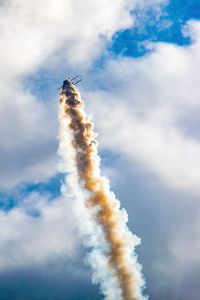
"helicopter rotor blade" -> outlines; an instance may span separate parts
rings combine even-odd
[[[83,80],[81,79],[83,78],[80,79],[74,83],[73,84],[75,85]]]
[[[72,84],[76,85],[78,82],[82,81],[82,76],[77,76],[74,78],[78,78],[75,80],[71,80]]]
[[[78,76],[80,75],[73,77],[75,78],[70,79],[71,82],[75,79],[81,76]]]

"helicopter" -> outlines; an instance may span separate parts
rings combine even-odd
[[[82,81],[82,77],[80,76],[76,76],[73,78],[69,78],[69,77],[63,81],[63,82],[62,86],[58,88],[58,90],[62,88],[62,91],[66,91],[70,86],[71,85],[75,85],[81,81]]]

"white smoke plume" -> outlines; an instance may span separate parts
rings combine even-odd
[[[101,290],[106,300],[143,300],[149,298],[142,294],[144,286],[144,280],[141,271],[141,266],[137,261],[137,257],[135,253],[135,248],[140,242],[139,238],[131,233],[126,224],[128,220],[128,216],[125,210],[120,208],[120,203],[116,198],[110,187],[108,180],[100,174],[100,160],[97,149],[97,142],[93,130],[93,125],[86,116],[83,109],[83,102],[78,91],[73,84],[69,83],[68,87],[62,90],[60,95],[59,118],[60,125],[59,134],[59,148],[58,152],[61,159],[59,165],[60,171],[66,173],[65,181],[61,188],[64,195],[71,196],[74,200],[74,210],[77,217],[78,226],[83,239],[83,243],[90,250],[86,260],[91,266],[93,270],[93,282],[100,285]]]

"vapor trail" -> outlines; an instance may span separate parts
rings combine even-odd
[[[120,208],[120,203],[115,197],[114,193],[110,191],[109,181],[100,174],[100,159],[97,152],[97,142],[93,130],[93,125],[86,116],[83,110],[83,102],[77,90],[73,84],[69,84],[67,90],[63,90],[60,95],[60,101],[59,114],[60,126],[59,137],[60,141],[59,148],[59,154],[61,158],[60,167],[62,172],[70,173],[66,177],[66,181],[62,188],[64,194],[69,195],[75,199],[74,209],[79,223],[79,227],[82,234],[84,243],[90,250],[87,260],[93,268],[93,283],[99,283],[106,300],[138,300],[147,299],[142,293],[144,282],[134,249],[140,242],[139,238],[131,233],[126,225],[128,218],[126,211]]]

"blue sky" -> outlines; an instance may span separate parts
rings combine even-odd
[[[112,46],[110,50],[117,54],[121,54],[127,56],[141,56],[145,54],[147,50],[142,44],[146,41],[158,42],[159,41],[171,43],[175,43],[179,45],[187,45],[191,43],[190,37],[185,37],[182,32],[182,29],[189,19],[200,19],[200,5],[197,0],[192,1],[188,0],[184,1],[169,1],[169,3],[164,7],[163,13],[160,17],[158,21],[155,20],[155,16],[154,11],[150,8],[144,18],[144,22],[141,26],[141,21],[142,20],[138,21],[138,26],[123,31],[115,34],[117,35],[114,37]],[[140,11],[136,13],[140,16]]]
[[[58,173],[57,138],[58,123],[57,118],[57,89],[65,76],[83,74],[84,80],[79,86],[88,112],[92,114],[100,145],[99,149],[102,160],[102,172],[110,179],[112,188],[129,214],[129,228],[142,239],[141,245],[136,249],[147,284],[146,292],[151,299],[199,300],[199,288],[198,279],[200,274],[199,235],[200,224],[199,185],[200,172],[199,97],[200,4],[198,0],[167,1],[155,0],[142,1],[126,0],[95,1],[66,0],[39,2],[5,1],[0,6],[1,41],[0,62],[2,67],[0,73],[1,112],[0,189],[0,296],[2,300],[18,299],[43,300],[47,299],[70,300],[103,299],[98,286],[91,284],[91,269],[83,262],[88,252],[84,248],[77,228],[71,200],[62,198],[60,188],[64,175]]]

